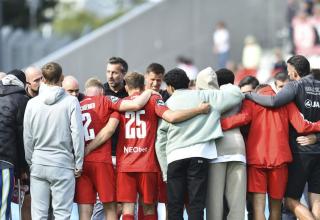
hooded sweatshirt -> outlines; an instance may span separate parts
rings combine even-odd
[[[27,165],[24,159],[23,138],[23,119],[24,113],[28,99],[25,92],[23,83],[16,78],[16,77],[12,75],[8,75],[2,79],[6,82],[0,81],[0,164],[1,168],[6,168],[15,166],[16,170],[20,171],[21,168],[27,168]]]
[[[80,107],[79,103],[76,97],[66,94],[63,88],[56,86],[48,86],[45,84],[41,84],[38,96],[30,100],[27,104],[24,121],[24,133],[25,155],[27,161],[29,165],[34,164],[72,169],[81,169],[82,167],[84,154],[84,138],[82,121]]]
[[[244,141],[239,128],[234,128],[223,132],[224,137],[217,139],[215,143],[216,143],[217,154],[218,158],[211,161],[215,163],[218,162],[235,161],[239,161],[246,162],[245,155],[245,146]],[[196,88],[202,90],[219,90],[219,85],[217,80],[217,76],[212,68],[207,68],[198,73],[196,84]],[[239,112],[240,108],[240,104],[222,114],[221,118],[224,118],[235,114]],[[220,86],[223,88],[224,85]]]
[[[244,97],[238,87],[230,84],[225,86],[219,90],[200,90],[178,89],[172,95],[166,102],[168,107],[173,110],[188,109],[198,106],[202,102],[210,103],[211,108],[210,113],[197,116],[186,121],[178,123],[172,124],[169,123],[164,120],[161,120],[158,127],[156,145],[156,151],[158,159],[163,175],[163,179],[166,180],[167,168],[167,158],[173,151],[181,149],[187,149],[188,147],[203,143],[212,141],[223,136],[222,130],[220,124],[220,115],[240,103]],[[210,71],[213,69],[209,68],[205,71]]]

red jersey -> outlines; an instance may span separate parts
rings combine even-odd
[[[117,148],[117,172],[159,172],[159,167],[156,156],[155,149],[155,142],[158,124],[158,117],[156,116],[162,117],[163,113],[168,110],[168,109],[160,96],[156,95],[152,95],[147,104],[141,110],[134,112],[127,111],[117,115],[120,122],[120,130]],[[138,94],[134,94],[123,99],[134,99]]]
[[[82,119],[84,127],[85,141],[85,145],[88,145],[95,137],[99,132],[107,123],[110,117],[115,117],[116,115],[111,113],[119,108],[121,102],[119,98],[114,97],[98,96],[93,96],[91,97],[85,97],[80,103],[82,115]],[[111,158],[111,139],[105,142],[102,146],[100,146],[91,152],[86,156],[85,155],[84,161],[99,162],[112,163]]]

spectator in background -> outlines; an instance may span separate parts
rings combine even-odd
[[[23,132],[23,122],[24,114],[28,98],[25,91],[26,78],[24,73],[20,70],[11,70],[0,82],[0,159],[0,173],[1,185],[0,183],[1,191],[1,202],[0,206],[1,210],[0,215],[0,219],[10,219],[11,201],[14,184],[14,171],[17,178],[21,178],[24,173],[29,169],[24,159]]]
[[[312,55],[314,52],[314,48],[316,40],[316,36],[314,27],[312,23],[312,21],[308,16],[305,11],[301,10],[300,10],[297,15],[293,18],[292,22],[293,32],[293,41],[295,50],[295,54],[301,54],[305,56]]]
[[[26,89],[27,95],[31,98],[37,96],[39,92],[40,83],[42,78],[42,74],[41,69],[37,68],[33,66],[29,66],[25,71],[26,77],[26,85],[27,83]]]
[[[271,74],[273,77],[276,73],[281,72],[287,72],[286,69],[287,68],[285,60],[283,58],[282,52],[280,48],[276,48],[274,51],[274,55],[275,59],[273,66],[273,69]]]
[[[59,220],[66,219],[70,219],[74,196],[75,186],[75,177],[81,176],[84,153],[84,136],[79,101],[74,97],[66,94],[65,90],[61,87],[63,78],[61,66],[56,63],[52,62],[42,66],[42,72],[44,79],[44,83],[40,86],[39,95],[29,101],[26,108],[24,120],[24,133],[25,157],[31,169],[31,197],[32,195],[31,207],[32,219],[47,219],[50,200],[52,203],[54,218]]]
[[[224,219],[224,211],[226,211],[227,220],[238,220],[240,216],[245,216],[246,192],[246,167],[245,144],[239,128],[237,128],[224,132],[224,137],[223,137],[216,140],[217,152],[217,158],[209,161],[208,184],[207,190],[206,219],[215,220],[220,220]],[[230,83],[230,84],[234,84],[234,73],[227,69],[219,69],[217,72],[217,76],[211,76],[200,71],[197,83],[197,89],[213,89],[218,90],[220,86]],[[225,113],[221,117],[226,117],[238,113],[240,109],[240,104]],[[211,77],[217,77],[219,86],[214,84],[206,86],[206,81]],[[224,197],[226,200],[226,204],[224,204]]]
[[[180,56],[177,59],[177,64],[178,62],[177,68],[183,69],[186,73],[190,81],[189,87],[192,88],[196,87],[195,86],[195,83],[198,72],[198,70],[194,64],[193,63],[192,59],[186,57]]]
[[[256,77],[257,72],[260,64],[261,56],[261,48],[260,46],[257,42],[254,36],[249,35],[245,38],[244,43],[244,45],[242,53],[242,68],[241,68],[237,71],[235,80],[235,84],[238,84],[244,77],[248,76],[252,76]]]
[[[228,29],[226,27],[225,23],[222,21],[221,21],[217,23],[216,28],[213,34],[213,53],[217,55],[218,66],[219,70],[221,68],[225,68],[228,60],[229,60],[230,42],[230,38]]]
[[[320,3],[318,3],[314,5],[313,10],[313,16],[311,17],[311,21],[315,29],[318,36],[319,38],[320,34]]]
[[[79,100],[77,101],[81,101],[84,97],[84,94],[80,93],[79,89],[79,85],[78,81],[74,76],[68,75],[69,76],[65,76],[62,83],[62,86],[68,94],[69,94],[76,97]]]
[[[255,37],[251,35],[249,35],[245,38],[244,42],[244,46],[242,54],[242,64],[244,68],[248,71],[257,72],[257,71],[259,67],[262,53],[261,48],[257,41]]]
[[[0,72],[0,80],[6,76],[6,73],[4,72]]]

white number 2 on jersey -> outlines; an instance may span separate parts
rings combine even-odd
[[[146,136],[146,122],[141,120],[139,116],[145,114],[145,110],[139,110],[141,111],[133,112],[126,112],[125,114],[125,118],[129,118],[129,119],[125,126],[125,137],[128,139],[141,138],[145,138]],[[130,127],[134,124],[135,122],[135,126],[134,127]]]
[[[84,129],[85,141],[93,140],[95,138],[95,134],[94,129],[89,129],[89,126],[92,120],[91,117],[90,113],[82,113],[82,120],[84,123]]]

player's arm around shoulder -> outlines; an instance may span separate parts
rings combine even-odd
[[[184,121],[194,117],[200,114],[206,114],[210,112],[210,109],[211,107],[209,103],[200,103],[199,106],[192,108],[184,110],[176,110],[174,111],[169,109],[165,111],[162,115],[162,118],[168,122],[171,123],[176,123]]]
[[[112,117],[110,117],[106,125],[101,129],[97,135],[85,148],[85,156],[89,154],[91,152],[99,147],[109,139],[111,138],[111,137],[114,133],[119,123],[119,119],[118,117],[119,113],[117,112],[116,112],[112,114]]]
[[[145,91],[140,94],[142,95],[137,96],[135,99],[131,100],[122,100],[119,106],[119,111],[137,111],[143,108],[149,100],[152,94],[156,93],[155,92],[151,90],[145,90]]]
[[[213,108],[214,108],[221,113],[228,111],[228,110],[237,105],[241,103],[244,98],[244,96],[238,86],[230,84],[227,84],[220,87],[220,90],[203,90],[204,94],[205,92],[207,97],[208,96],[209,103],[212,104]]]

